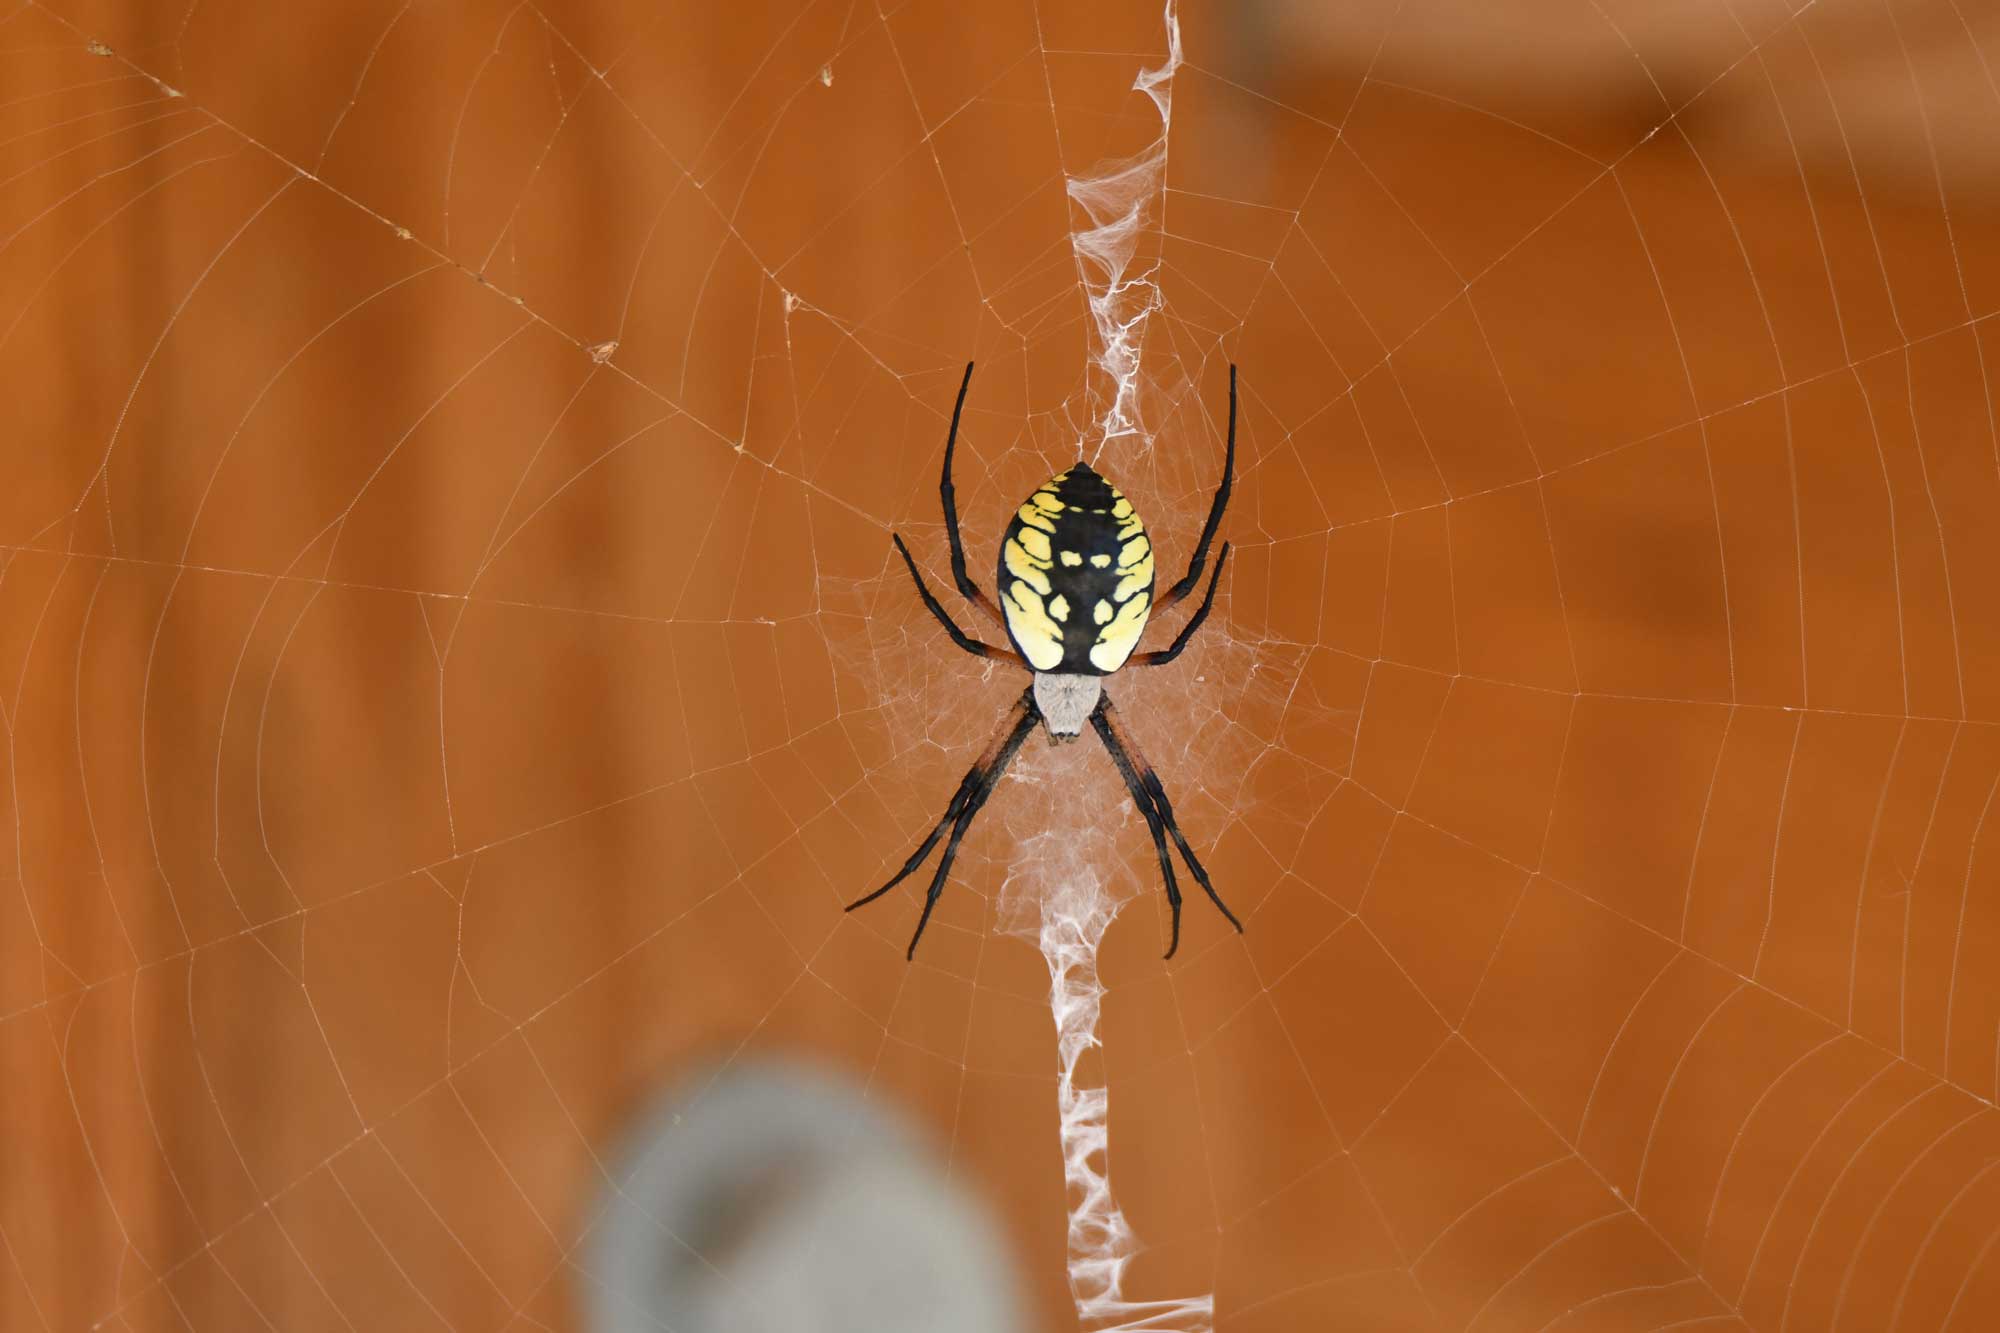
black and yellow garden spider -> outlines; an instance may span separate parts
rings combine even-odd
[[[1220,898],[1182,833],[1159,777],[1133,742],[1101,682],[1129,662],[1161,666],[1178,657],[1207,617],[1230,546],[1224,542],[1202,602],[1168,648],[1132,655],[1151,611],[1172,608],[1197,585],[1229,498],[1233,476],[1237,374],[1232,364],[1224,473],[1186,575],[1154,603],[1154,556],[1140,517],[1120,491],[1081,460],[1046,482],[1019,507],[1004,536],[996,579],[1002,602],[997,607],[968,575],[951,477],[955,441],[974,366],[968,363],[953,413],[939,488],[957,590],[1008,634],[1014,650],[996,648],[965,633],[932,594],[899,534],[892,536],[923,601],[958,647],[977,657],[1005,659],[1033,671],[1033,683],[1013,705],[994,740],[966,774],[937,825],[891,880],[845,909],[851,911],[885,895],[918,867],[950,826],[950,833],[905,958],[911,958],[949,876],[962,839],[1035,724],[1043,724],[1052,744],[1075,739],[1087,719],[1104,745],[1145,821],[1154,843],[1173,917],[1168,959],[1178,948],[1182,900],[1166,839],[1171,836],[1190,872],[1238,933],[1244,928]]]

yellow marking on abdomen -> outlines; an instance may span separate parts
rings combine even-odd
[[[1113,594],[1114,599],[1122,602],[1135,591],[1148,586],[1152,581],[1155,568],[1148,539],[1142,534],[1129,539],[1120,552],[1118,570],[1122,577]]]
[[[1090,557],[1090,563],[1093,567],[1100,568],[1105,568],[1109,566],[1111,562],[1111,556],[1108,554],[1098,554]]]
[[[1069,605],[1064,594],[1057,593],[1047,604],[1047,611],[1056,621],[1066,622],[1069,611]]]
[[[1113,609],[1111,603],[1107,600],[1101,599],[1096,602],[1093,613],[1095,624],[1102,625],[1106,623],[1113,617]]]
[[[1069,550],[1064,550],[1059,553],[1061,562],[1065,567],[1075,567],[1082,565],[1082,557],[1079,553]]]
[[[1110,672],[1121,668],[1134,648],[1146,624],[1151,596],[1142,593],[1133,597],[1121,606],[1112,622],[1104,627],[1089,652],[1089,659],[1099,670]]]
[[[1033,587],[1037,593],[1046,596],[1050,590],[1050,583],[1044,572],[1049,566],[1048,562],[1037,560],[1027,552],[1019,541],[1009,538],[1003,546],[1003,561],[1008,572],[1018,579]]]
[[[1063,655],[1062,635],[1060,629],[1048,616],[1039,596],[1024,583],[1016,582],[1008,587],[1005,603],[1005,613],[1010,631],[1032,667],[1039,671],[1051,670],[1061,662]]]
[[[1154,574],[1154,562],[1149,555],[1127,573],[1120,581],[1113,593],[1114,599],[1122,602],[1140,589],[1146,588],[1152,583]]]

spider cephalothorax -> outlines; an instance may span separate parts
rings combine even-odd
[[[1176,659],[1207,617],[1230,545],[1224,542],[1202,602],[1167,649],[1133,654],[1151,613],[1175,606],[1197,586],[1229,497],[1233,473],[1236,397],[1236,368],[1230,367],[1230,402],[1224,473],[1186,575],[1155,603],[1153,551],[1143,524],[1131,503],[1117,488],[1081,460],[1030,494],[1008,525],[998,561],[998,607],[967,573],[952,480],[952,456],[973,366],[968,363],[953,413],[939,487],[957,590],[1007,633],[1013,651],[983,643],[962,631],[930,591],[899,535],[893,537],[925,605],[960,648],[976,656],[1010,660],[1034,673],[1032,684],[1016,702],[990,747],[965,775],[939,823],[888,884],[848,906],[850,911],[880,897],[915,870],[950,826],[950,834],[908,949],[911,956],[942,891],[963,836],[1026,738],[1039,722],[1053,743],[1074,739],[1087,721],[1099,736],[1146,822],[1156,850],[1172,914],[1169,958],[1177,950],[1182,902],[1167,844],[1169,836],[1203,890],[1240,933],[1242,926],[1221,900],[1179,827],[1163,786],[1134,743],[1103,688],[1103,679],[1133,661],[1153,667]]]

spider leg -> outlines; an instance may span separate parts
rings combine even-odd
[[[1174,605],[1189,595],[1198,584],[1205,565],[1210,546],[1217,532],[1231,493],[1235,447],[1237,406],[1237,369],[1232,363],[1229,375],[1230,395],[1224,475],[1216,492],[1205,525],[1185,576],[1156,601],[1152,610],[1156,613]]]
[[[1183,626],[1168,648],[1137,654],[1132,660],[1143,666],[1162,666],[1178,657],[1204,622],[1212,604],[1218,581],[1231,546],[1225,541],[1218,556],[1203,600],[1195,612]]]
[[[1241,933],[1244,927],[1217,894],[1206,871],[1182,834],[1164,789],[1153,768],[1130,737],[1106,693],[1091,716],[1092,723],[1132,793],[1135,803],[1147,818],[1164,866],[1168,858],[1158,836],[1161,829],[1171,836],[1190,872],[1229,922]],[[1166,876],[1170,903],[1174,910],[1174,933],[1166,957],[1171,957],[1178,946],[1179,896],[1170,872]]]
[[[885,895],[918,867],[944,834],[948,823],[952,830],[928,890],[920,918],[905,956],[913,960],[914,950],[943,891],[963,837],[1040,717],[1031,689],[1026,690],[1007,715],[993,741],[965,775],[937,825],[894,877],[875,891],[847,905],[850,912]]]
[[[959,526],[952,475],[955,442],[974,366],[969,360],[955,404],[943,460],[940,488],[941,503],[950,547],[952,575],[957,589],[997,626],[1005,633],[1005,622],[1001,612],[969,575]]]
[[[1181,917],[1182,899],[1160,816],[1129,755],[1113,733],[1102,705],[1091,716],[1092,723],[1126,785],[1136,806],[1145,820],[1157,854],[1172,918],[1170,946],[1164,957],[1171,958],[1177,949]]]
[[[1025,665],[1017,654],[1010,649],[998,648],[971,637],[959,627],[929,589],[900,535],[892,534],[892,539],[907,567],[925,606],[943,626],[958,647],[977,657],[998,659]]]

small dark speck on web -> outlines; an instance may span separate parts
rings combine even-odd
[[[109,58],[115,54],[109,46],[98,40],[92,40],[87,44],[86,49],[89,54],[101,58]]]
[[[593,362],[600,365],[606,363],[615,352],[619,344],[617,340],[607,340],[590,346],[587,350]]]

